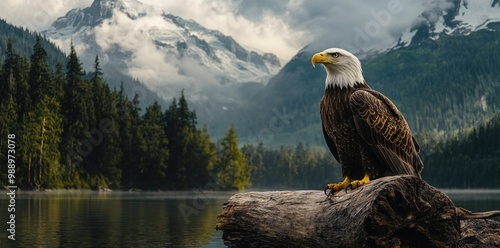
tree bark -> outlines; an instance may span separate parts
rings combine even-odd
[[[472,245],[481,243],[492,244],[500,241],[497,231],[483,237],[474,234],[479,231],[485,233],[485,229],[473,230],[480,227],[481,223],[470,220],[461,226],[460,219],[469,217],[466,212],[456,208],[448,196],[420,179],[412,176],[392,176],[375,180],[357,189],[337,192],[332,196],[326,197],[322,191],[281,191],[240,193],[231,197],[225,205],[222,213],[218,216],[216,228],[222,230],[225,244],[230,247],[452,247]],[[494,228],[496,220],[482,225]],[[489,215],[480,217],[492,217],[494,213]]]

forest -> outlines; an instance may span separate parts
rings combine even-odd
[[[108,187],[114,189],[182,190],[201,187],[214,181],[219,189],[243,189],[252,185],[259,187],[309,187],[307,182],[327,181],[326,171],[333,171],[334,167],[331,156],[322,151],[300,144],[295,147],[283,147],[277,150],[267,149],[262,144],[257,147],[249,145],[239,147],[235,127],[230,127],[222,139],[213,143],[205,127],[198,128],[195,110],[190,110],[183,91],[165,110],[156,102],[142,110],[138,94],[130,100],[123,88],[111,90],[104,80],[97,55],[92,73],[84,73],[75,50],[71,48],[65,66],[58,64],[55,71],[51,70],[47,60],[48,55],[41,43],[42,37],[38,36],[29,59],[14,53],[15,40],[9,39],[6,45],[6,58],[0,70],[0,125],[1,129],[0,146],[3,152],[0,156],[2,164],[7,164],[8,136],[15,135],[15,177],[16,186],[27,189],[62,188],[89,188]],[[3,185],[7,180],[7,171],[3,170],[1,175]],[[264,164],[274,164],[273,168],[266,168]]]
[[[273,189],[320,189],[327,183],[336,182],[342,179],[340,167],[324,146],[312,146],[302,143],[277,147],[267,147],[263,144],[238,144],[237,126],[229,126],[223,138],[213,141],[205,125],[197,123],[196,112],[190,108],[184,91],[164,109],[157,101],[142,110],[140,95],[129,97],[123,86],[112,90],[104,80],[98,56],[96,56],[92,72],[85,72],[73,47],[63,63],[49,59],[53,55],[46,50],[48,42],[38,34],[30,56],[23,56],[16,52],[16,40],[8,38],[4,45],[6,51],[1,56],[0,87],[0,164],[15,164],[15,185],[23,189],[96,189],[101,187],[125,190],[141,189],[146,190],[187,190],[216,185],[216,190]],[[497,178],[500,174],[500,115],[483,125],[431,146],[426,142],[422,155],[424,162],[423,178],[434,186],[453,188],[500,187],[498,180],[485,180],[489,177]],[[15,155],[13,160],[8,160],[9,140],[15,141]],[[7,169],[0,171],[0,184],[7,185]],[[424,134],[417,134],[417,138],[425,138]]]
[[[422,173],[422,177],[429,182],[438,187],[447,188],[500,188],[500,154],[500,115],[496,115],[486,124],[480,126],[465,134],[456,136],[450,139],[440,143],[435,147],[433,152],[424,157],[425,168]]]

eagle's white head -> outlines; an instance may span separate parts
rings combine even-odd
[[[314,54],[311,61],[314,68],[315,63],[322,63],[327,73],[326,82],[325,80],[326,87],[330,87],[337,86],[341,88],[348,87],[352,87],[358,84],[365,84],[364,79],[362,73],[362,69],[361,64],[358,58],[351,53],[345,50],[338,48],[330,48],[321,52]]]

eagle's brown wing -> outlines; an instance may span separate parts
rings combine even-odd
[[[385,162],[394,174],[406,174],[418,176],[423,168],[423,164],[418,154],[420,147],[412,135],[409,126],[401,113],[391,101],[379,92],[369,89],[363,89],[355,92],[350,96],[349,101],[351,109],[353,113],[355,125],[358,132],[363,138],[372,148],[382,162]]]
[[[334,157],[339,163],[340,161],[336,147],[335,143],[334,142],[330,136],[327,133],[325,129],[324,125],[322,125],[323,133],[325,140],[330,151]]]

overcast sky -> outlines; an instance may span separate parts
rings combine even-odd
[[[168,13],[195,20],[207,28],[216,29],[235,38],[239,43],[248,48],[266,52],[274,53],[283,59],[289,59],[307,44],[313,42],[316,49],[324,49],[330,47],[342,47],[350,50],[357,49],[366,49],[390,46],[395,42],[403,30],[411,25],[424,10],[430,8],[446,9],[450,6],[446,0],[389,0],[375,1],[371,0],[351,1],[317,0],[313,1],[299,0],[230,0],[226,1],[214,0],[188,0],[176,1],[140,0],[156,11],[160,10]],[[56,18],[65,15],[70,9],[90,6],[93,0],[0,0],[0,17],[15,25],[22,26],[39,31],[47,29]]]

